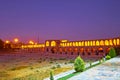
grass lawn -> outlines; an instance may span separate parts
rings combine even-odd
[[[59,80],[66,80],[72,77],[81,73],[83,72],[75,72],[73,73],[68,75],[58,79]],[[98,65],[102,63],[99,61],[99,63],[92,65],[86,68],[85,71],[89,69]]]

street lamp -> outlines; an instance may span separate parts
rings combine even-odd
[[[8,40],[6,40],[5,43],[8,44],[11,42]]]
[[[18,38],[15,38],[14,41],[16,43],[19,41]]]

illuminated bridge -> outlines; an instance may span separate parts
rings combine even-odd
[[[79,55],[88,57],[89,56],[103,56],[107,54],[108,54],[109,51],[111,47],[115,47],[120,46],[120,37],[116,37],[118,38],[101,39],[91,40],[84,40],[76,41],[60,40],[46,40],[44,45],[44,43],[42,44],[35,44],[29,45],[31,44],[23,45],[22,44],[22,48],[24,51],[41,52],[47,52],[53,54],[51,53],[56,54],[60,54],[75,55]]]

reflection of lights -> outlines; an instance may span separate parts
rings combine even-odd
[[[8,40],[5,41],[6,45],[7,44],[11,42]]]
[[[14,41],[16,43],[19,41],[18,38],[15,38]]]
[[[34,44],[34,42],[33,41],[29,41],[29,44]]]

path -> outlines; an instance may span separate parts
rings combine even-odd
[[[69,79],[67,80],[120,80],[120,56],[116,57],[107,61],[106,62],[99,65],[84,72]]]
[[[75,72],[74,68],[73,70],[68,71],[61,73],[57,75],[54,75],[54,80],[56,80],[64,76],[66,76]],[[100,63],[97,61],[93,63],[92,64]],[[47,79],[43,79],[46,80],[51,80],[49,78],[45,78]],[[89,67],[89,64],[86,64],[86,67]],[[72,65],[71,64],[71,66],[72,66]]]

